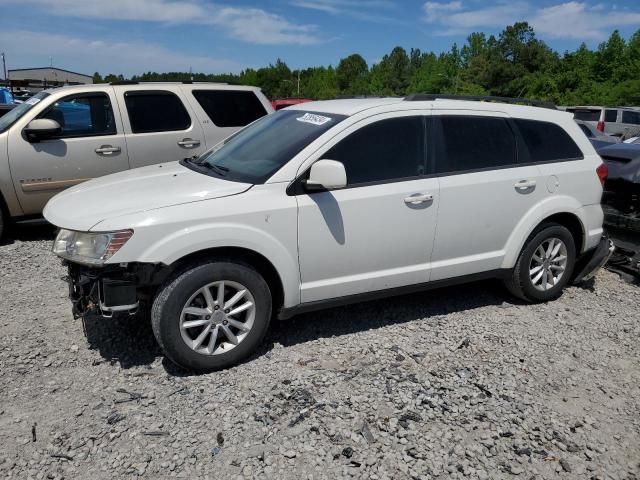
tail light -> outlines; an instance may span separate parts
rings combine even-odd
[[[602,163],[596,170],[596,172],[601,183],[604,186],[608,176],[608,168],[606,164],[607,163]]]
[[[603,132],[605,131],[605,122],[603,121],[598,121],[596,128],[600,131]]]

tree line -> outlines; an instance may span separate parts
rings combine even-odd
[[[560,105],[592,104],[599,105],[640,105],[640,29],[626,41],[617,30],[593,51],[583,43],[577,50],[560,54],[536,37],[534,29],[525,22],[519,22],[505,28],[498,36],[472,33],[461,47],[454,44],[449,51],[437,54],[413,48],[408,52],[403,47],[396,47],[379,62],[371,66],[357,53],[341,59],[337,66],[315,67],[293,71],[280,59],[266,67],[256,69],[250,68],[236,74],[213,74],[182,72],[149,72],[126,79],[121,75],[109,74],[103,78],[97,71],[94,75],[94,82],[98,83],[127,80],[138,81],[198,81],[259,86],[270,99],[300,96],[315,99],[325,99],[347,96],[371,95],[378,96],[400,96],[419,92],[472,95],[489,95],[515,97],[526,97],[550,101]]]

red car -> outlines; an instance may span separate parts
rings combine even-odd
[[[271,102],[273,107],[276,111],[290,106],[302,103],[314,101],[312,99],[300,98],[288,98],[286,99],[276,99]]]

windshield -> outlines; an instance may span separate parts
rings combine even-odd
[[[199,171],[229,180],[250,183],[263,183],[314,140],[344,119],[343,115],[312,113],[299,110],[283,110],[262,118],[235,134],[220,146],[204,154],[193,162],[184,162],[188,166],[192,165]]]
[[[43,99],[51,94],[45,92],[41,92],[17,106],[0,118],[0,133],[4,132],[26,113]]]

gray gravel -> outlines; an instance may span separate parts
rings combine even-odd
[[[147,321],[140,317],[114,320],[90,319],[85,326],[71,318],[61,264],[50,254],[51,229],[18,231],[18,240],[0,247],[0,477],[5,478],[236,478],[312,479],[350,477],[367,479],[490,478],[636,479],[640,477],[640,320],[638,287],[623,282],[615,274],[601,271],[591,289],[570,288],[559,301],[543,305],[522,305],[509,298],[497,284],[487,282],[320,312],[273,325],[264,347],[244,365],[222,372],[197,377],[180,370],[160,356]]]

